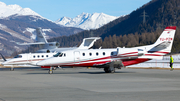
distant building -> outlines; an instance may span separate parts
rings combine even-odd
[[[141,68],[146,67],[147,68],[148,67],[152,68],[151,67],[153,68],[154,67],[166,68],[170,68],[169,64],[170,66],[169,61],[170,63],[170,56],[169,55],[167,56],[163,56],[163,59],[161,60],[154,60],[156,59],[152,60],[142,63],[134,65],[128,66],[126,67],[143,67]],[[173,59],[174,59],[173,68],[180,68],[180,54],[174,54],[176,55],[172,55]]]

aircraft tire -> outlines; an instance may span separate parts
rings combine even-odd
[[[48,71],[49,74],[53,74],[53,71],[51,70]]]
[[[105,73],[114,73],[115,72],[115,68],[104,68]]]

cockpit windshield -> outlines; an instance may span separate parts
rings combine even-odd
[[[22,55],[18,55],[13,58],[22,58]]]
[[[57,54],[53,55],[53,57],[62,57],[63,55],[63,53],[58,52]]]

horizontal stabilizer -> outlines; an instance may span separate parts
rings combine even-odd
[[[34,43],[16,43],[19,45],[34,45],[45,44],[45,42],[38,42]]]

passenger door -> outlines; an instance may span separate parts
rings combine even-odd
[[[80,60],[80,52],[79,51],[75,51],[74,54],[74,64],[79,64]]]

